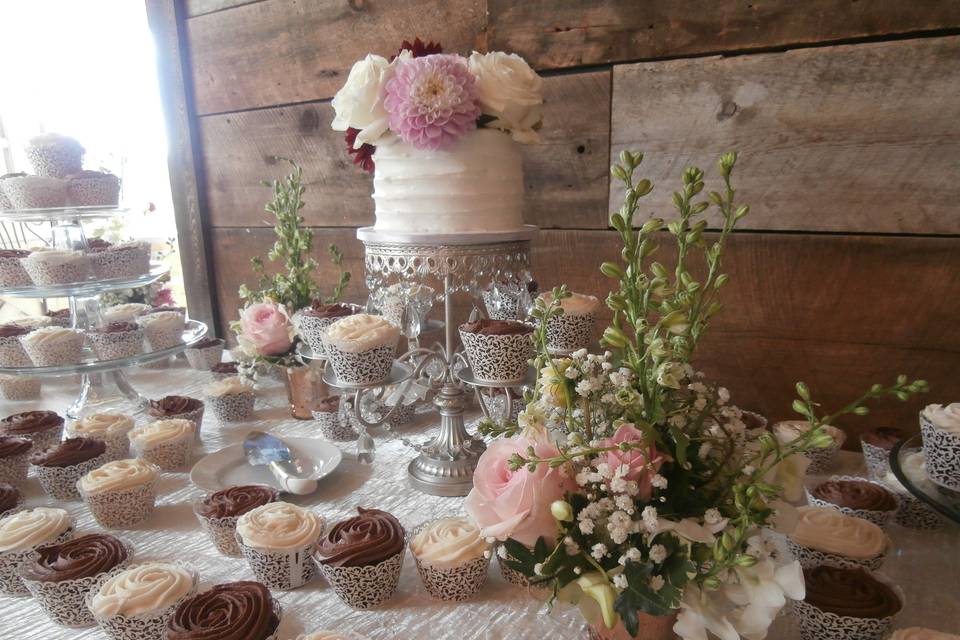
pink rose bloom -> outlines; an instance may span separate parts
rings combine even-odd
[[[624,478],[631,481],[637,481],[639,486],[639,497],[643,500],[649,500],[652,492],[651,481],[652,476],[657,472],[664,461],[664,456],[658,452],[654,446],[650,445],[625,451],[612,451],[601,454],[600,461],[607,463],[612,471],[617,470],[622,465],[626,465],[628,470]],[[618,429],[613,437],[604,439],[598,444],[598,448],[614,447],[626,442],[644,442],[645,438],[643,433],[631,424],[623,424]]]
[[[524,455],[529,446],[533,446],[537,455],[544,458],[559,455],[556,447],[548,441],[518,437],[494,441],[481,457],[474,475],[474,486],[464,503],[467,512],[481,528],[481,535],[502,540],[512,538],[529,547],[533,546],[539,537],[543,537],[549,542],[555,540],[557,527],[549,507],[553,502],[564,497],[567,492],[575,490],[576,486],[570,479],[563,477],[558,469],[550,469],[548,465],[541,463],[533,473],[524,468],[511,472],[508,461],[515,452]]]
[[[285,311],[280,305],[269,303],[258,303],[249,306],[241,312],[241,328],[240,339],[245,342],[255,350],[257,354],[264,356],[279,355],[288,351],[292,344],[290,333],[290,321]]]

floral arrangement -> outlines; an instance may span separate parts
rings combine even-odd
[[[338,280],[330,296],[322,296],[313,276],[319,264],[313,257],[313,231],[303,227],[304,220],[300,212],[304,205],[303,196],[305,191],[302,168],[291,160],[278,158],[292,164],[293,172],[280,179],[263,183],[273,190],[273,198],[264,209],[276,219],[275,230],[277,239],[267,256],[269,261],[280,265],[279,271],[271,276],[262,258],[258,256],[251,259],[254,272],[259,277],[259,289],[251,290],[245,284],[240,287],[239,294],[245,305],[240,311],[240,319],[231,323],[231,328],[237,336],[239,346],[248,364],[266,364],[287,367],[301,366],[294,354],[298,338],[291,317],[296,311],[310,306],[315,299],[328,304],[339,301],[350,280],[350,273],[344,270],[342,252],[333,244],[327,246],[331,261],[339,270]]]
[[[778,558],[766,530],[790,528],[792,509],[784,500],[800,499],[807,451],[833,443],[821,427],[846,414],[866,415],[865,402],[889,395],[903,400],[926,389],[926,382],[899,377],[891,386],[874,385],[863,396],[832,415],[822,415],[804,383],[798,383],[793,407],[812,427],[792,442],[782,442],[732,404],[728,390],[703,378],[689,363],[711,320],[721,308],[717,295],[728,279],[721,266],[727,237],[750,209],[737,204],[731,179],[737,155],[725,153],[718,162],[723,188],[703,197],[704,173],[695,167],[684,170],[681,189],[672,195],[678,214],[669,223],[657,217],[634,226],[640,200],[654,189],[650,181],[633,177],[643,155],[624,151],[611,173],[627,188],[624,205],[609,218],[623,245],[621,262],[605,262],[600,270],[616,283],[606,300],[614,318],[603,334],[604,354],[577,353],[557,358],[547,352],[547,320],[563,312],[559,301],[570,295],[565,286],[554,289],[550,305],[538,298],[535,309],[538,380],[516,424],[484,425],[486,434],[500,436],[481,457],[465,507],[488,537],[497,539],[500,562],[553,591],[552,598],[577,604],[594,627],[623,628],[633,638],[640,632],[645,616],[677,616],[672,630],[687,640],[705,640],[708,631],[725,640],[762,638],[786,600],[805,596],[800,564]],[[671,267],[656,261],[657,244],[668,235],[678,247]],[[715,235],[706,236],[704,214],[711,207],[718,209],[724,225]]]
[[[354,64],[345,84],[331,102],[336,114],[331,126],[334,130],[346,132],[346,144],[354,163],[373,173],[376,146],[399,139],[419,149],[435,150],[447,148],[467,133],[479,127],[493,128],[509,133],[518,143],[538,142],[542,116],[542,80],[520,56],[499,52],[483,53],[473,52],[469,57],[443,53],[440,43],[424,43],[418,38],[412,43],[404,41],[398,53],[389,59],[372,53]]]

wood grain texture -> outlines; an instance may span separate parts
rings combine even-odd
[[[404,39],[411,39],[417,34],[440,39],[446,51],[466,53],[482,44],[486,18],[485,0],[426,0],[419,2],[399,2],[391,0],[325,0],[321,1],[274,0],[249,4],[192,18],[187,24],[193,70],[197,114],[219,113],[331,98],[343,83],[352,64],[370,52],[388,56],[395,53]]]
[[[489,14],[488,40],[490,49],[517,52],[537,68],[545,69],[736,50],[777,47],[955,27],[960,26],[960,4],[935,0],[918,0],[910,2],[811,0],[800,2],[793,0],[727,0],[687,0],[681,3],[670,0],[612,0],[577,2],[566,0],[488,0]]]
[[[200,117],[199,124],[207,183],[208,218],[212,226],[262,226],[267,224],[263,206],[270,192],[259,181],[285,174],[289,166],[275,161],[277,154],[290,158],[303,165],[308,188],[303,214],[309,226],[362,226],[374,223],[371,177],[350,162],[341,133],[329,129],[334,113],[328,101],[292,106]],[[605,228],[607,223],[609,124],[611,71],[604,71],[559,75],[545,79],[545,110],[541,144],[522,146],[526,188],[525,221],[545,227]]]
[[[739,199],[753,208],[742,226],[755,229],[960,234],[960,120],[960,101],[956,98],[960,81],[960,36],[844,46],[725,58],[709,58],[615,66],[612,117],[612,159],[624,148],[646,152],[640,172],[661,186],[643,201],[645,209],[671,215],[670,193],[677,187],[682,168],[694,163],[716,177],[715,162],[720,153],[737,149],[741,155],[736,182]],[[622,185],[611,182],[611,201],[617,206],[622,198]]]

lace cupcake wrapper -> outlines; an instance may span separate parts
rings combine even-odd
[[[189,348],[185,350],[185,355],[190,366],[195,370],[208,371],[221,361],[224,348],[222,343],[215,346],[206,347],[201,349]]]
[[[383,345],[379,347],[358,353],[352,353],[343,351],[332,345],[326,345],[326,350],[328,361],[340,382],[350,384],[371,384],[384,381],[388,378],[395,358],[396,345]]]
[[[411,547],[411,552],[424,587],[432,598],[443,601],[459,602],[468,600],[480,591],[486,582],[492,553],[492,547],[487,549],[484,555],[471,559],[455,567],[441,567],[419,559]],[[408,545],[428,526],[434,521],[429,521],[413,529],[408,536]]]
[[[547,342],[548,350],[553,354],[568,354],[582,348],[588,348],[592,342],[595,323],[596,314],[592,312],[584,315],[569,315],[563,314],[550,318],[547,324]]]
[[[104,528],[113,529],[123,529],[137,524],[144,521],[152,515],[155,505],[157,478],[143,485],[119,491],[108,491],[97,494],[85,494],[77,481],[81,496],[97,522]]]
[[[16,402],[39,399],[42,391],[42,384],[40,379],[15,376],[0,380],[0,392],[5,400]]]
[[[872,479],[877,480],[881,480],[890,472],[889,459],[889,451],[877,446],[861,440],[861,445],[868,476]]]
[[[860,618],[838,615],[831,612],[826,612],[803,600],[791,600],[790,605],[799,625],[801,640],[883,640],[892,628],[896,615],[880,618]],[[904,603],[902,591],[882,576],[873,573],[874,577],[892,586],[901,602],[901,610]]]
[[[798,561],[803,568],[810,569],[824,565],[845,568],[862,568],[873,571],[877,570],[882,566],[886,559],[891,546],[889,542],[880,555],[873,558],[863,559],[852,558],[803,546],[795,542],[787,536],[786,541],[787,547],[794,559]]]
[[[188,465],[191,460],[193,446],[195,442],[195,436],[188,434],[175,441],[162,443],[151,446],[134,445],[133,450],[137,456],[155,465],[164,471],[173,471],[182,469]]]
[[[899,507],[900,500],[896,493],[892,492],[882,483],[862,477],[850,476],[830,476],[827,481],[848,481],[869,482],[881,488],[892,496],[896,502],[896,507],[892,510],[887,511],[863,509],[856,509],[837,505],[813,496],[809,489],[805,487],[805,491],[808,503],[818,507],[828,507],[836,509],[847,515],[860,518],[871,522],[885,529],[893,519]]]
[[[337,567],[324,564],[315,558],[313,559],[322,575],[333,588],[337,596],[350,607],[359,610],[366,610],[377,606],[392,598],[397,589],[406,549],[374,565],[359,567]]]
[[[108,461],[106,452],[92,459],[77,464],[64,467],[34,466],[35,472],[42,488],[49,497],[59,500],[76,500],[80,498],[80,494],[76,484],[80,478]]]
[[[325,439],[333,441],[347,441],[354,440],[358,437],[358,433],[354,430],[349,421],[343,421],[340,419],[339,412],[324,412],[314,411],[312,414],[317,423],[321,434]]]
[[[960,435],[955,434],[936,427],[921,412],[920,417],[920,423],[923,442],[923,452],[925,456],[927,474],[931,481],[945,488],[955,491],[960,491]]]
[[[236,537],[236,525],[238,518],[234,516],[224,517],[208,517],[198,513],[194,512],[201,524],[201,528],[205,531],[212,543],[219,553],[232,557],[242,557],[242,553]]]
[[[0,595],[15,596],[25,596],[31,594],[19,574],[19,568],[22,563],[27,560],[36,549],[66,542],[73,538],[73,528],[69,527],[53,540],[33,548],[20,551],[0,552]]]
[[[257,580],[271,589],[282,590],[290,590],[298,588],[308,583],[316,576],[317,570],[312,558],[313,553],[316,548],[316,542],[296,550],[272,551],[261,550],[244,544],[239,534],[235,534],[236,543]]]
[[[480,381],[515,384],[521,382],[527,374],[529,360],[533,355],[533,345],[528,334],[494,335],[486,335],[460,331],[460,336],[466,350],[473,374]]]
[[[249,421],[252,417],[254,412],[255,398],[255,393],[251,391],[247,391],[242,393],[226,395],[218,397],[212,397],[207,400],[219,422],[242,422]]]

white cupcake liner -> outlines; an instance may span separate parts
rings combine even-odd
[[[339,411],[327,412],[313,411],[312,415],[318,424],[322,437],[328,440],[335,441],[347,441],[354,440],[358,437],[358,433],[354,429],[348,420],[341,420]]]
[[[897,614],[883,618],[858,618],[838,615],[830,612],[826,612],[803,600],[791,600],[790,604],[799,626],[801,640],[881,640],[889,634]],[[905,604],[902,591],[881,575],[871,574],[875,578],[892,586],[900,601],[902,611]]]
[[[165,328],[158,328],[147,325],[143,327],[145,340],[149,346],[149,351],[159,351],[177,346],[183,343],[183,329],[175,330],[169,330]]]
[[[883,565],[892,546],[889,540],[887,545],[879,555],[873,558],[861,559],[852,558],[828,552],[821,551],[801,545],[792,540],[789,536],[785,536],[788,550],[803,568],[809,569],[824,565],[845,568],[861,568],[873,571],[877,570]]]
[[[167,622],[181,603],[197,592],[199,577],[195,569],[189,565],[179,562],[172,562],[189,572],[192,578],[192,587],[190,591],[168,607],[159,611],[150,611],[134,616],[119,615],[107,616],[101,616],[91,611],[95,623],[110,640],[157,640],[163,637]],[[88,609],[97,590],[93,589],[85,595],[85,605]],[[103,582],[122,570],[110,571]],[[134,563],[126,565],[125,569],[129,569],[143,563]]]
[[[495,305],[495,301],[492,291],[484,291],[482,295],[484,305],[487,315],[490,319],[501,320],[516,320],[520,319],[520,305],[519,296],[500,296],[499,305]]]
[[[220,339],[220,344],[200,349],[192,348],[185,349],[185,355],[190,366],[195,370],[208,371],[214,366],[220,362],[224,349],[224,342]]]
[[[492,545],[484,555],[471,559],[455,567],[444,567],[436,566],[427,561],[421,561],[411,547],[410,551],[414,559],[418,572],[426,590],[432,598],[443,601],[458,602],[469,600],[480,591],[486,582],[492,551]],[[429,526],[434,521],[428,521],[414,529],[408,536],[408,541],[413,541],[425,527]]]
[[[395,358],[396,350],[396,344],[384,345],[358,353],[344,352],[332,344],[326,342],[326,351],[329,364],[333,369],[339,382],[350,384],[373,384],[385,381],[389,376]]]
[[[27,480],[29,464],[29,459],[32,454],[31,449],[21,454],[0,458],[0,482],[4,482],[19,488],[23,487]]]
[[[34,180],[30,180],[30,176],[15,178],[8,178],[0,181],[0,186],[13,209],[24,209],[61,207],[65,205],[68,195],[68,184],[63,180],[39,184]]]
[[[113,360],[135,356],[143,353],[144,334],[141,328],[132,331],[101,333],[86,333],[86,341],[93,348],[98,360]]]
[[[529,366],[529,360],[536,354],[530,334],[488,335],[459,331],[474,377],[481,381],[514,384],[522,382],[526,376]]]
[[[18,257],[0,257],[0,288],[17,287],[22,287],[29,286],[33,284],[32,280],[29,275],[24,269]]]
[[[105,452],[89,460],[64,467],[33,465],[34,470],[38,480],[46,495],[57,500],[78,500],[80,496],[77,486],[78,480],[89,472],[101,466],[109,460]]]
[[[561,314],[550,318],[547,323],[547,344],[549,352],[553,354],[567,354],[577,350],[589,348],[592,342],[596,316],[595,312],[578,315]]]
[[[56,285],[83,282],[89,280],[92,274],[91,261],[88,256],[81,256],[76,259],[62,264],[51,264],[45,261],[25,258],[21,259],[21,263],[35,285],[42,286]]]
[[[82,168],[82,161],[83,151],[80,146],[69,143],[61,144],[34,146],[28,146],[25,150],[27,158],[37,176],[64,178],[71,174],[79,173]]]
[[[133,555],[133,547],[124,541],[128,557],[117,566],[94,576],[53,582],[34,581],[21,577],[22,581],[42,610],[54,624],[70,628],[81,628],[94,626],[96,622],[92,613],[86,604],[87,594],[98,588],[114,571],[123,569],[128,565]]]
[[[877,486],[893,496],[897,506],[892,510],[886,511],[862,509],[856,509],[840,506],[813,496],[809,488],[805,487],[805,491],[808,503],[818,507],[830,507],[838,510],[846,515],[860,518],[871,522],[885,529],[893,519],[899,507],[899,497],[896,492],[891,491],[887,486],[880,482],[866,478],[853,476],[831,476],[820,482],[833,481],[847,481],[868,482]]]
[[[105,455],[107,461],[120,460],[130,458],[130,443],[126,432],[103,434],[75,433],[68,427],[67,432],[68,437],[82,437],[103,442],[106,448]]]
[[[54,343],[33,343],[26,340],[20,342],[35,367],[42,367],[61,366],[78,364],[81,360],[84,340],[83,334],[77,332],[68,340],[58,341]]]
[[[0,595],[15,596],[25,596],[31,594],[19,574],[19,568],[31,555],[35,549],[66,542],[73,538],[73,528],[69,527],[53,540],[26,550],[7,552],[0,552]]]
[[[234,557],[243,557],[236,535],[236,525],[239,518],[235,516],[219,517],[208,517],[194,511],[200,523],[202,528],[207,534],[217,551],[224,555]]]
[[[192,434],[188,434],[184,437],[173,441],[163,442],[152,446],[139,444],[135,442],[130,445],[137,457],[141,458],[155,465],[164,471],[172,471],[181,470],[189,464],[192,458],[192,452],[196,439]]]
[[[900,505],[893,520],[899,525],[911,529],[925,531],[933,531],[941,529],[946,525],[946,519],[926,503],[910,494],[899,493]]]
[[[323,576],[332,587],[339,598],[350,607],[359,610],[366,610],[377,606],[392,598],[397,589],[406,549],[374,565],[358,567],[337,567],[324,564],[315,559],[316,564]]]
[[[803,455],[807,457],[810,463],[807,469],[807,475],[819,475],[824,473],[830,469],[836,456],[836,455],[843,443],[835,441],[831,446],[824,448],[812,449],[804,452]]]
[[[228,422],[243,422],[248,421],[253,417],[255,401],[255,394],[252,390],[240,393],[225,395],[217,397],[208,397],[206,401],[211,407],[215,416],[221,423]]]
[[[115,175],[104,175],[99,177],[81,178],[70,178],[68,186],[68,201],[71,206],[98,206],[102,207],[115,206],[119,203],[120,181]]]
[[[322,339],[323,334],[330,325],[345,316],[322,318],[301,314],[297,316],[298,334],[308,345],[311,349],[315,357],[321,357],[325,356],[327,352]]]
[[[140,246],[131,246],[120,249],[99,251],[90,253],[93,272],[96,278],[103,279],[136,278],[150,272],[150,256],[149,245],[144,244]]]
[[[100,526],[109,529],[122,529],[141,523],[152,515],[155,504],[158,477],[148,483],[135,487],[118,491],[108,491],[96,494],[86,494],[80,486],[78,480],[78,488],[83,500]]]
[[[861,445],[868,476],[872,479],[877,480],[881,480],[890,472],[889,459],[889,451],[865,441],[861,439]]]
[[[316,567],[312,559],[312,555],[317,546],[317,541],[299,549],[293,550],[271,551],[258,549],[245,544],[239,534],[235,534],[235,539],[242,555],[246,560],[257,581],[271,589],[280,590],[290,590],[298,588],[310,582],[316,575]]]
[[[960,491],[960,435],[937,428],[921,411],[920,422],[927,474],[931,481],[941,486],[954,491]]]
[[[22,367],[29,366],[33,363],[24,349],[19,336],[2,336],[0,339],[0,367]]]
[[[15,402],[32,400],[36,400],[41,396],[42,388],[41,379],[16,376],[10,376],[0,379],[0,394],[6,400]]]
[[[61,441],[64,427],[62,423],[58,427],[44,430],[32,433],[25,433],[9,434],[32,441],[32,446],[31,453],[44,450],[60,442]]]

